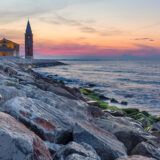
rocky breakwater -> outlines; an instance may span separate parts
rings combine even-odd
[[[138,157],[146,159],[160,159],[160,145],[158,136],[152,134],[152,132],[146,132],[141,123],[131,118],[123,117],[115,117],[108,112],[104,112],[101,108],[92,104],[88,104],[88,98],[77,89],[72,89],[48,77],[44,77],[30,68],[26,65],[19,64],[12,60],[2,58],[0,61],[0,93],[1,97],[0,104],[0,118],[2,119],[0,125],[0,130],[5,131],[5,134],[0,134],[0,139],[3,140],[4,135],[9,137],[10,140],[4,140],[1,144],[1,148],[7,149],[8,146],[13,153],[5,155],[0,150],[0,157],[5,157],[1,159],[26,159],[22,156],[32,159],[38,160],[42,159],[46,160],[50,159],[57,160],[113,160],[126,158],[124,159],[134,159],[134,157]],[[18,158],[13,158],[13,154]],[[143,152],[139,152],[140,148]]]

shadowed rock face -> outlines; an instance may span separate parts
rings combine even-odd
[[[129,153],[130,155],[130,153],[135,146],[141,142],[144,141],[151,139],[155,139],[155,137],[150,135],[151,134],[146,133],[140,124],[136,121],[130,118],[124,117],[117,117],[109,116],[103,119],[95,119],[94,122],[97,125],[101,128],[102,128],[107,131],[115,135],[119,141],[120,141],[126,146],[128,154]]]
[[[150,131],[151,134],[152,132],[152,135],[156,136],[159,140],[160,143],[160,122],[156,122],[158,123],[154,123],[151,128]]]
[[[60,159],[62,159],[69,160],[74,159],[72,160],[77,159],[77,160],[81,158],[81,160],[84,159],[101,160],[99,156],[97,154],[95,150],[89,145],[85,143],[83,143],[79,144],[75,142],[71,142],[65,146],[61,147],[56,153],[54,157],[53,156],[53,160]]]
[[[6,160],[11,159],[15,160],[17,159],[30,160],[34,159],[35,160],[40,160],[42,159],[47,160],[51,160],[51,158],[50,154],[43,141],[37,136],[23,125],[15,120],[14,118],[7,114],[0,112],[0,155],[0,159]]]
[[[80,123],[76,125],[73,130],[73,138],[75,142],[80,143],[84,142],[87,143],[93,147],[97,152],[100,156],[102,160],[106,160],[106,156],[109,160],[113,160],[119,157],[126,155],[126,150],[124,146],[121,142],[119,142],[115,136],[108,132],[100,128],[99,127],[89,123]]]
[[[132,150],[131,154],[134,155],[134,154],[139,155],[143,155],[149,157],[153,157],[157,159],[158,160],[160,160],[160,145],[156,145],[153,143],[151,144],[146,142],[142,142],[140,143]]]

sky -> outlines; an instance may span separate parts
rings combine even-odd
[[[0,38],[4,37],[8,39],[16,42],[21,45],[21,54],[24,55],[24,35],[27,22],[29,18],[32,27],[34,38],[34,52],[36,55],[71,56],[120,56],[124,55],[139,56],[156,56],[160,55],[160,0],[6,0],[1,2],[0,17]]]

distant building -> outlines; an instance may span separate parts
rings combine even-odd
[[[32,60],[33,56],[33,36],[30,24],[29,20],[28,22],[25,35],[25,58],[31,58]]]
[[[4,38],[1,40],[0,41],[0,56],[13,56],[18,57],[19,55],[20,57],[19,52],[20,45]],[[29,58],[32,59],[33,57],[33,36],[30,24],[30,22],[28,21],[26,30],[25,35],[25,58]]]
[[[13,42],[4,38],[1,40],[0,41],[0,56],[14,56],[18,57],[19,55],[19,44]]]

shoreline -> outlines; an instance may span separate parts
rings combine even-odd
[[[36,68],[47,67],[51,67],[61,65],[68,65],[66,64],[55,60],[47,59],[27,59],[16,57],[0,57],[0,60],[3,60],[1,59],[8,61],[18,64],[20,67],[31,67]]]
[[[159,117],[149,115],[146,111],[141,112],[136,108],[121,109],[107,104],[103,100],[108,98],[102,95],[84,88],[71,88],[67,86],[62,82],[53,79],[49,77],[45,77],[31,68],[25,65],[20,65],[13,60],[0,58],[0,119],[6,125],[0,125],[0,138],[4,138],[4,134],[8,136],[8,130],[10,135],[14,135],[16,129],[17,133],[16,142],[20,145],[15,149],[18,153],[24,150],[28,152],[22,153],[26,158],[29,154],[34,154],[34,149],[38,150],[38,155],[42,156],[44,151],[47,153],[49,158],[44,160],[56,160],[65,155],[67,160],[71,156],[82,156],[82,159],[89,158],[96,160],[106,160],[107,157],[110,160],[116,160],[121,157],[125,156],[125,157],[137,155],[143,156],[145,160],[147,157],[160,158],[159,149],[160,143],[160,131],[159,127],[160,119]],[[12,136],[10,142],[6,144],[7,140],[0,146],[0,150],[5,147],[13,146],[16,138]],[[23,138],[23,144],[22,139],[24,133],[28,135]],[[36,135],[40,138],[36,139],[36,145],[35,142]],[[1,129],[5,131],[1,135]],[[34,144],[29,144],[32,140]],[[24,146],[24,143],[30,145]],[[29,150],[34,147],[33,151]],[[137,152],[142,149],[141,153]],[[152,146],[152,150],[148,149]],[[14,126],[12,124],[14,119]]]
[[[73,88],[82,88],[90,90],[97,93],[98,94],[103,94],[100,90],[99,88],[97,92],[97,84],[91,83],[87,83],[83,85],[79,84],[78,80],[76,85],[73,84],[77,82],[76,81],[72,79],[68,79],[58,75],[58,74],[55,75],[49,72],[46,72],[40,71],[37,69],[36,71],[38,72],[44,77],[53,79],[65,84],[67,86]],[[159,109],[157,114],[157,108],[151,108],[153,107],[147,108],[146,107],[136,104],[138,105],[134,105],[130,104],[127,100],[121,98],[121,100],[116,99],[118,98],[112,97],[110,97],[103,95],[108,98],[104,101],[107,103],[112,106],[114,105],[115,106],[118,108],[122,109],[129,108],[136,108],[140,110],[141,111],[146,111],[150,113],[151,115],[160,116],[160,112]]]
[[[117,115],[121,117],[125,116],[136,120],[141,123],[143,123],[144,119],[147,121],[147,125],[145,124],[144,126],[147,131],[153,123],[160,121],[160,115],[153,115],[148,112],[148,111],[134,107],[127,107],[128,103],[127,101],[122,101],[120,102],[114,98],[111,98],[107,97],[100,93],[90,89],[93,87],[87,88],[85,88],[80,86],[79,88],[75,88],[79,91],[85,96],[84,100],[90,105],[94,105],[98,107],[104,111],[108,112],[114,116]],[[45,79],[47,79],[54,80],[63,85],[71,89],[73,88],[68,87],[62,79],[54,79],[53,76],[55,75],[47,75],[43,74],[44,72],[40,73],[39,74]],[[123,105],[124,107],[125,108],[118,107],[118,105]],[[75,89],[74,87],[73,89]]]

